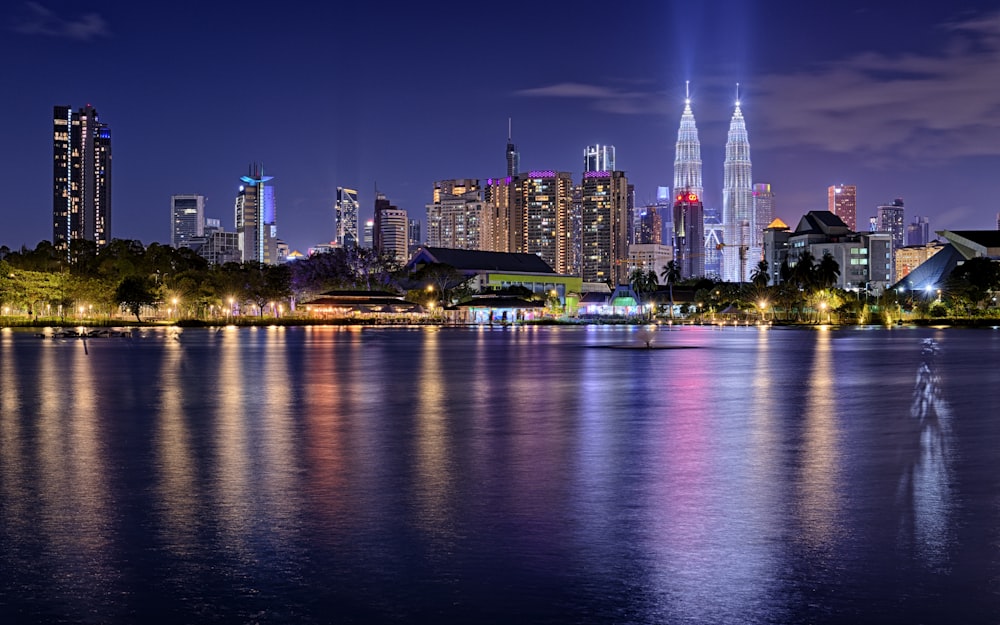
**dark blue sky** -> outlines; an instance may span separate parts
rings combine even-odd
[[[113,132],[113,237],[169,242],[169,196],[183,192],[207,195],[207,213],[232,230],[233,197],[250,161],[260,161],[275,179],[280,236],[299,251],[333,238],[332,202],[337,185],[360,189],[363,219],[371,214],[375,184],[396,204],[422,219],[435,179],[503,175],[508,116],[524,169],[582,170],[582,149],[593,142],[616,145],[619,168],[626,170],[641,202],[654,196],[656,185],[671,184],[676,133],[683,105],[684,81],[689,79],[701,141],[707,205],[720,205],[725,137],[737,80],[749,132],[755,181],[772,183],[779,216],[793,226],[804,211],[824,208],[828,184],[857,183],[860,226],[880,203],[902,196],[908,216],[929,215],[932,229],[995,229],[1000,200],[1000,9],[990,1],[917,4],[903,0],[818,3],[785,0],[681,2],[646,0],[616,3],[582,1],[482,6],[478,3],[327,2],[13,2],[6,4],[0,47],[8,120],[0,160],[8,182],[0,199],[0,244],[32,246],[51,237],[51,106],[93,104]]]

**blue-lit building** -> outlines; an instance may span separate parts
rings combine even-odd
[[[262,164],[251,164],[248,175],[241,177],[241,183],[235,204],[235,223],[243,263],[250,261],[266,264],[276,264],[283,261],[279,256],[279,242],[277,238],[276,211],[274,188],[268,184],[274,177],[264,175]]]

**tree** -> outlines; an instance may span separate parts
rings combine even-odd
[[[807,249],[800,253],[796,262],[791,271],[791,280],[802,290],[809,290],[815,285],[815,275],[814,262],[816,257]]]
[[[680,266],[673,259],[664,266],[660,276],[668,286],[669,290],[670,306],[670,315],[672,319],[674,317],[674,310],[673,285],[680,280],[681,276]]]
[[[841,273],[838,262],[834,258],[830,252],[825,252],[821,260],[815,268],[815,282],[820,288],[829,289],[837,283]]]
[[[122,309],[134,314],[138,322],[141,322],[140,314],[142,306],[155,304],[157,300],[154,285],[148,277],[134,275],[123,278],[116,289],[114,300]]]
[[[757,264],[751,273],[751,282],[758,288],[764,288],[769,280],[769,276],[768,272],[769,268],[769,264],[766,260],[762,259]]]

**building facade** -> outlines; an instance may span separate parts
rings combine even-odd
[[[97,110],[88,105],[74,112],[70,106],[55,106],[53,110],[53,246],[68,253],[70,242],[80,239],[94,242],[99,249],[111,241],[111,170],[112,160],[110,127],[99,121]]]
[[[269,183],[274,176],[264,176],[262,164],[250,165],[248,175],[242,177],[235,203],[235,225],[243,262],[256,262],[266,264],[277,264],[283,260],[279,255],[279,243],[277,239],[276,208],[274,189]]]
[[[696,194],[700,199],[703,194],[702,171],[702,164],[697,126],[693,115],[689,90],[686,90],[685,106],[681,119],[675,148],[674,177],[673,187],[677,193],[683,191]]]
[[[637,268],[646,271],[654,271],[659,279],[665,265],[673,259],[673,250],[670,246],[653,243],[644,244],[640,243],[630,245],[628,259],[628,275]]]
[[[843,221],[851,231],[855,231],[857,227],[857,191],[855,185],[835,185],[828,187],[828,211],[833,213]]]
[[[724,167],[723,209],[724,249],[722,259],[722,280],[733,282],[747,282],[752,268],[760,257],[760,248],[755,246],[755,227],[752,174],[748,135],[738,99],[730,123],[726,147]]]
[[[673,259],[678,265],[682,279],[705,276],[704,237],[703,227],[704,221],[704,209],[701,199],[696,193],[690,192],[678,191],[675,196],[675,200],[673,208],[673,238],[674,244]]]
[[[341,247],[350,247],[359,245],[358,228],[358,220],[360,204],[357,190],[343,187],[337,187],[335,205],[335,242]]]
[[[407,211],[393,207],[380,210],[375,236],[378,243],[379,252],[391,253],[400,264],[406,263],[409,257],[408,234],[408,216]]]
[[[426,215],[428,246],[435,247],[476,250],[488,249],[492,237],[490,232],[483,232],[493,223],[489,216],[490,208],[484,197],[483,190],[477,179],[454,179],[435,182],[432,203],[425,205]]]
[[[612,171],[616,170],[615,155],[615,147],[610,145],[604,145],[596,144],[588,146],[584,149],[584,172]]]
[[[584,282],[609,282],[613,285],[625,283],[627,278],[629,214],[628,209],[628,181],[623,171],[590,171],[584,173],[581,186],[582,266],[582,278]]]
[[[173,248],[188,247],[191,241],[205,235],[205,218],[204,214],[205,198],[201,195],[189,194],[191,195],[171,195],[171,236],[170,243]]]
[[[927,245],[930,241],[929,219],[926,217],[916,216],[912,223],[907,226],[905,246],[916,246]]]
[[[753,203],[754,227],[752,232],[753,240],[753,247],[759,251],[762,257],[763,243],[763,234],[766,227],[773,222],[775,217],[774,200],[774,195],[770,183],[754,183],[752,197]]]
[[[534,170],[519,175],[514,180],[516,185],[511,223],[512,229],[519,228],[520,232],[511,237],[513,243],[520,244],[512,250],[518,253],[536,254],[558,273],[565,274],[567,267],[568,218],[571,207],[573,182],[570,173],[551,170]]]

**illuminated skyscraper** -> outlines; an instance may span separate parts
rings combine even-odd
[[[749,272],[761,257],[760,245],[755,245],[755,224],[753,206],[752,174],[748,136],[738,98],[729,128],[724,165],[723,211],[724,244],[722,274],[725,281],[744,282],[749,281]]]
[[[609,282],[613,285],[625,283],[627,279],[629,217],[628,210],[628,182],[623,171],[590,171],[584,173],[581,187],[582,277],[584,282]]]
[[[204,211],[205,199],[203,195],[175,195],[171,197],[171,219],[172,223],[170,245],[175,248],[187,247],[191,240],[205,235],[205,222]]]
[[[519,153],[515,145],[512,141],[512,125],[510,117],[508,120],[508,139],[506,149],[507,177],[510,178],[516,176],[520,168],[520,162]]]
[[[235,225],[243,262],[253,261],[265,264],[275,264],[283,260],[278,257],[278,246],[276,220],[276,209],[274,188],[267,183],[274,177],[263,175],[263,165],[256,163],[250,165],[248,175],[241,177],[242,184],[239,189],[235,204]]]
[[[904,213],[904,203],[901,198],[897,198],[891,203],[878,206],[877,211],[878,231],[883,232],[887,232],[891,234],[893,249],[897,249],[904,246],[906,229]]]
[[[848,227],[852,231],[856,231],[857,224],[856,217],[857,208],[856,195],[856,185],[837,185],[828,187],[828,210],[838,216]]]
[[[763,249],[763,235],[766,228],[774,219],[774,195],[770,184],[766,183],[755,183],[753,186],[753,212],[754,216],[753,243],[752,245],[756,248]]]
[[[569,219],[571,210],[573,185],[570,173],[550,170],[536,170],[521,174],[514,179],[516,184],[514,203],[511,213],[518,212],[518,220],[511,219],[512,228],[517,223],[523,224],[523,237],[518,239],[512,235],[512,241],[520,243],[513,251],[538,255],[559,274],[566,274],[568,265]]]
[[[702,163],[700,153],[700,145],[697,128],[691,107],[690,90],[686,91],[685,106],[679,127],[675,153],[674,172],[674,190],[686,190],[701,198],[703,192],[702,177]]]
[[[480,250],[490,249],[486,243],[490,238],[489,233],[484,233],[484,224],[489,222],[487,215],[489,208],[483,197],[483,192],[478,179],[456,179],[436,182],[434,186],[433,201],[425,206],[428,229],[428,246],[457,249]]]
[[[615,147],[608,145],[601,145],[597,144],[588,146],[584,149],[584,172],[607,172],[616,170],[615,161]]]
[[[705,257],[703,252],[705,240],[703,230],[704,219],[702,201],[697,194],[687,190],[677,190],[673,207],[673,232],[674,248],[673,257],[680,270],[682,279],[705,276]]]
[[[358,225],[359,203],[357,190],[341,187],[337,187],[336,193],[335,212],[336,243],[343,247],[358,246]]]
[[[108,125],[100,122],[96,109],[88,105],[75,112],[68,106],[55,106],[53,110],[54,169],[53,174],[53,246],[68,253],[70,241],[80,239],[92,241],[100,248],[111,241],[111,137]]]

